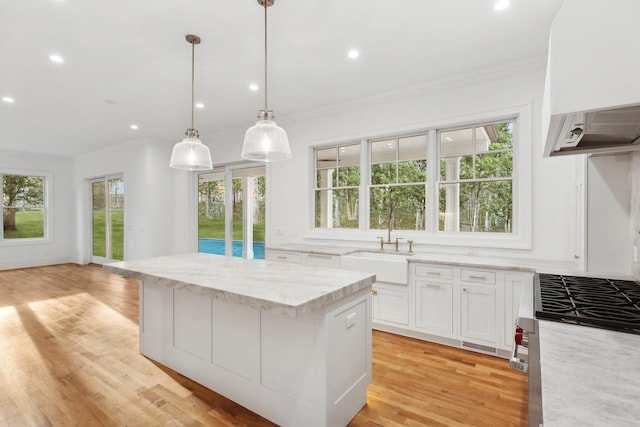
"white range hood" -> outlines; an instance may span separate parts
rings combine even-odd
[[[554,21],[551,29],[543,108],[543,135],[547,135],[544,156],[601,152],[629,151],[640,148],[640,23],[640,0],[565,0]]]

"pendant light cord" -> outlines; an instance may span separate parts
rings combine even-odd
[[[268,98],[267,74],[267,57],[268,59],[267,50],[267,6],[268,0],[263,0],[264,4],[264,50],[265,56],[264,54],[265,59],[264,64],[264,94],[265,110],[268,110],[267,104]]]
[[[194,65],[195,45],[195,41],[191,41],[192,49],[192,71],[191,75],[192,79],[191,90],[192,99],[191,108],[191,129],[194,129],[194,85],[195,87],[194,78]]]

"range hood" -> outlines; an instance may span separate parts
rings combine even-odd
[[[543,152],[544,157],[563,155],[630,151],[640,149],[640,57],[638,53],[640,0],[564,0],[551,27],[545,86],[542,109],[543,137],[547,137]]]
[[[550,120],[544,156],[612,152],[622,152],[640,149],[640,105],[554,116]]]

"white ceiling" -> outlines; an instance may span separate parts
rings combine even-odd
[[[196,110],[195,127],[204,135],[232,126],[250,127],[263,104],[262,91],[263,55],[263,9],[253,0],[0,0],[0,97],[9,96],[16,100],[11,104],[0,102],[0,148],[66,155],[86,152],[144,137],[179,141],[190,122],[191,47],[184,37],[191,32],[203,38],[195,50],[196,100],[205,103],[205,109]],[[493,9],[494,0],[278,0],[269,10],[269,105],[280,119],[376,94],[422,84],[454,75],[545,54],[550,25],[563,0],[511,0],[511,7],[499,13]],[[356,60],[347,59],[347,50],[357,47],[361,56]],[[48,58],[54,52],[64,57],[64,64],[53,64]],[[249,83],[259,83],[259,92],[248,91]],[[136,132],[128,128],[134,122],[140,127]]]

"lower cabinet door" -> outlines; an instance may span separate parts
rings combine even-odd
[[[461,328],[460,332],[463,339],[478,340],[484,343],[490,343],[495,345],[497,341],[496,320],[496,294],[494,286],[470,285],[462,284],[460,288],[461,300]]]
[[[373,320],[389,322],[404,325],[408,325],[409,321],[409,304],[408,291],[401,289],[392,289],[374,286],[372,290],[373,296]]]
[[[416,327],[437,335],[449,337],[453,335],[453,292],[451,283],[441,283],[418,280],[415,282],[416,288]]]

